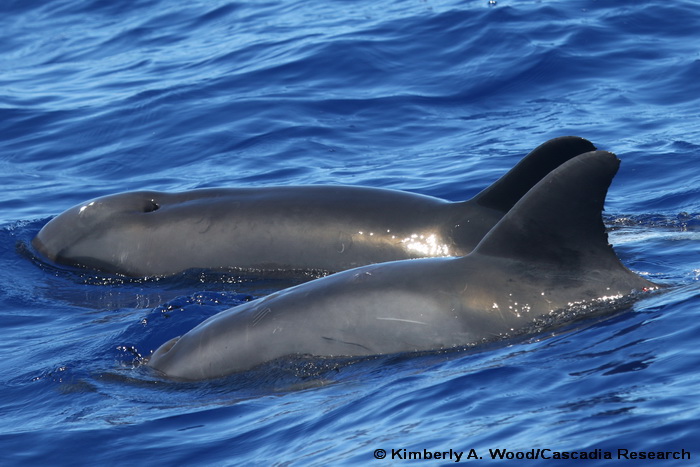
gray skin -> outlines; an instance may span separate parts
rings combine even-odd
[[[460,258],[430,258],[371,265],[342,272],[287,289],[220,313],[206,320],[183,336],[166,342],[152,354],[148,365],[170,377],[187,381],[219,377],[245,370],[275,359],[296,355],[339,357],[400,353],[466,347],[509,336],[532,325],[534,321],[577,303],[595,304],[602,300],[614,308],[618,299],[659,286],[638,276],[623,266],[608,243],[601,213],[608,187],[619,166],[619,160],[611,152],[595,151],[578,156],[550,173],[522,198],[484,238],[472,253]]]
[[[206,269],[235,268],[261,270],[315,270],[333,272],[374,263],[413,258],[466,255],[526,192],[552,170],[573,157],[596,148],[588,141],[577,137],[562,137],[548,141],[534,150],[506,174],[471,200],[458,203],[401,191],[363,187],[329,186],[205,189],[181,193],[166,193],[151,191],[131,192],[102,197],[71,208],[46,224],[32,241],[34,247],[51,261],[135,277],[172,275],[193,268]]]

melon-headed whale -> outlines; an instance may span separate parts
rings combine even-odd
[[[528,190],[552,170],[573,157],[595,149],[589,141],[578,137],[560,137],[540,145],[497,181],[468,201],[456,202],[401,191],[362,187],[337,186],[272,187],[229,189],[203,189],[180,193],[166,193],[151,191],[130,192],[102,197],[71,208],[48,222],[32,241],[33,247],[52,261],[136,277],[172,275],[188,269],[237,268],[259,270],[314,270],[333,272],[374,263],[423,257],[462,256],[470,252],[481,239]]]
[[[614,307],[618,299],[659,286],[631,272],[621,263],[608,243],[601,213],[608,187],[619,166],[618,158],[610,152],[595,151],[577,156],[554,170],[533,187],[493,228],[470,254],[461,257],[406,260],[370,265],[341,272],[284,290],[214,315],[181,337],[168,341],[153,353],[148,365],[170,377],[191,380],[214,378],[249,369],[265,362],[292,355],[327,356],[362,356],[466,347],[511,335],[558,310],[566,309],[573,304],[609,302],[606,306]]]

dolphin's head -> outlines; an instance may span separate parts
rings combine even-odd
[[[64,264],[79,265],[102,269],[102,265],[119,263],[119,258],[114,258],[115,252],[113,244],[120,241],[123,231],[134,228],[142,217],[158,210],[160,206],[157,192],[141,191],[113,195],[97,198],[73,207],[54,218],[45,225],[32,241],[33,248],[52,261]]]
[[[211,356],[207,353],[207,349],[212,348],[212,344],[203,341],[195,346],[190,345],[191,335],[187,334],[186,335],[173,338],[163,344],[155,350],[148,360],[148,366],[156,370],[169,378],[179,380],[190,380],[207,379],[221,375],[215,373],[211,375],[208,371],[213,365]]]
[[[210,317],[188,332],[183,335],[169,340],[156,349],[149,358],[147,365],[169,378],[180,380],[199,380],[216,378],[247,369],[269,359],[267,355],[275,345],[274,343],[264,349],[260,349],[259,344],[265,343],[260,334],[269,335],[269,327],[262,326],[262,332],[250,323],[250,312],[256,310],[256,304],[251,302],[233,308]]]

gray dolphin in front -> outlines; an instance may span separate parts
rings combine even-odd
[[[284,290],[220,313],[208,319],[181,337],[168,341],[153,353],[148,364],[169,377],[191,380],[214,378],[245,370],[278,358],[295,355],[326,356],[362,356],[466,347],[512,335],[550,314],[578,303],[593,305],[602,301],[613,308],[620,298],[659,287],[629,270],[619,261],[608,241],[601,214],[608,187],[619,166],[618,158],[610,152],[596,151],[577,156],[553,171],[538,183],[503,217],[470,254],[460,258],[435,258],[397,261],[351,269]]]
[[[71,208],[48,222],[32,241],[33,246],[47,258],[58,263],[81,266],[135,277],[172,275],[193,268],[207,269],[234,268],[261,270],[314,270],[333,272],[374,263],[423,257],[462,256],[470,252],[483,237],[526,192],[552,170],[573,157],[596,148],[588,141],[577,137],[560,137],[540,145],[497,181],[469,201],[449,202],[437,198],[399,191],[364,187],[328,186],[204,189],[181,193],[166,193],[151,191],[132,192],[102,197]]]

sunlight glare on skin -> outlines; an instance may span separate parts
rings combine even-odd
[[[80,208],[79,213],[82,214],[86,208],[90,207],[88,206],[92,206],[96,203],[93,201],[86,205],[84,205]]]
[[[448,245],[439,243],[435,234],[426,235],[418,234],[413,234],[409,237],[407,237],[400,241],[407,246],[405,247],[409,250],[415,251],[428,256],[450,256]]]
[[[436,234],[430,234],[428,235],[415,233],[399,241],[403,245],[407,251],[412,251],[418,253],[422,256],[427,256],[431,257],[444,256],[444,257],[451,256],[449,246],[446,244],[439,242]],[[372,237],[376,234],[373,232],[358,231],[356,235]],[[392,234],[390,239],[394,240],[398,237]],[[391,235],[391,230],[387,228],[386,233]]]

